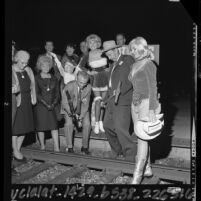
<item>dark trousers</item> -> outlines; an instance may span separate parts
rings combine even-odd
[[[114,105],[113,101],[112,101],[108,103],[104,120],[104,127],[106,135],[110,144],[111,148],[117,155],[123,153],[123,156],[124,154],[126,160],[133,161],[136,155],[137,151],[137,147],[130,135],[129,133],[129,129],[131,121],[131,106],[124,106]]]

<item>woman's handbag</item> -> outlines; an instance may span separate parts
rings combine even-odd
[[[135,124],[135,133],[137,136],[138,137],[143,140],[151,140],[155,138],[160,135],[163,129],[164,125],[164,115],[162,114],[157,114],[156,117],[157,118],[156,122],[151,122],[142,120],[138,120]]]

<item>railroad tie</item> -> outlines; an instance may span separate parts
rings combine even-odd
[[[65,172],[58,176],[54,179],[48,182],[48,184],[63,184],[65,183],[67,178],[69,179],[73,178],[77,178],[85,171],[89,169],[85,166],[80,166],[76,165],[74,166],[69,170],[65,171]]]
[[[47,161],[47,162],[41,164],[31,169],[30,170],[20,174],[20,176],[12,176],[12,184],[21,184],[25,181],[29,179],[34,177],[41,172],[48,169],[49,168],[55,166],[56,163],[51,162]]]

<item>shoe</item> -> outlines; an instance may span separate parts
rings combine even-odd
[[[13,168],[12,169],[12,175],[15,176],[19,176],[21,174],[18,172]]]
[[[125,158],[123,154],[118,154],[120,155],[117,155],[116,159],[126,160],[125,159]]]
[[[146,177],[152,177],[153,175],[153,174],[150,161],[150,157],[148,157],[147,163],[145,168],[144,175]]]
[[[99,128],[101,132],[105,132],[103,125],[103,122],[101,121],[99,121]]]
[[[81,147],[81,152],[87,155],[91,154],[90,153],[88,149],[88,148]]]
[[[144,169],[146,161],[146,159],[138,159],[136,156],[136,161],[135,168],[132,181],[132,184],[140,184],[142,180]]]
[[[95,122],[94,132],[95,134],[99,134],[99,122]]]
[[[145,177],[152,177],[153,175],[152,169],[151,166],[150,167],[147,163],[144,174]]]
[[[73,148],[66,148],[66,152],[70,153],[74,153],[74,152]]]
[[[13,155],[14,160],[16,160],[18,162],[27,162],[26,156],[25,158],[24,155],[22,159],[19,159],[14,156]]]

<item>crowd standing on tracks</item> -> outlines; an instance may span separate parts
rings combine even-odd
[[[154,55],[146,40],[142,37],[137,37],[130,41],[129,45],[126,45],[126,39],[123,33],[116,34],[116,42],[112,40],[102,42],[101,38],[95,34],[90,34],[85,40],[80,43],[80,49],[82,53],[80,57],[74,53],[76,48],[75,44],[67,43],[63,57],[54,53],[54,45],[52,41],[46,41],[44,48],[46,53],[38,56],[35,71],[38,73],[33,73],[31,68],[28,65],[30,54],[24,50],[15,50],[15,43],[12,47],[13,49],[12,56],[13,60],[12,69],[12,138],[13,158],[18,161],[25,161],[26,159],[20,151],[25,135],[33,131],[37,132],[42,151],[45,149],[45,131],[51,131],[54,144],[54,151],[59,152],[59,137],[58,122],[63,118],[65,119],[64,130],[67,145],[66,152],[73,153],[73,132],[75,129],[83,133],[83,138],[81,152],[85,154],[90,154],[89,149],[90,132],[92,128],[94,132],[97,136],[100,132],[104,132],[108,140],[115,157],[123,157],[127,160],[136,162],[133,177],[133,184],[140,184],[143,176],[152,176],[152,171],[150,161],[150,154],[149,141],[159,135],[163,126],[163,115],[160,115],[161,109],[158,98],[156,74],[156,66],[153,61]],[[134,132],[138,138],[137,147],[128,131],[132,122],[134,126]]]

